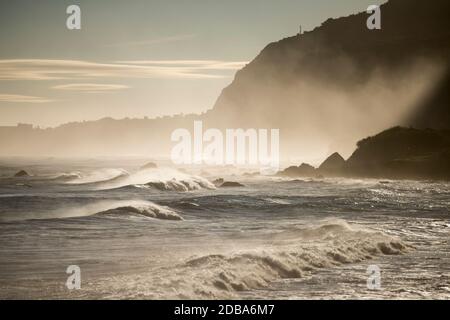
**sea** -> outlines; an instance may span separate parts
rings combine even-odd
[[[137,159],[43,159],[9,158],[0,160],[0,299],[308,299],[450,299],[450,186],[449,182],[429,181],[329,178],[286,178],[248,173],[236,168],[176,168],[163,164],[155,168],[142,168],[144,161]],[[223,188],[213,180],[220,179],[235,183],[233,187]],[[14,177],[15,173],[24,169],[30,176]],[[74,275],[80,281],[74,287]]]

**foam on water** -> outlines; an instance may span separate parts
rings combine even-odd
[[[171,168],[153,168],[149,169],[145,169],[131,174],[125,178],[120,180],[107,182],[99,186],[100,189],[112,189],[130,186],[145,188],[151,188],[163,191],[181,191],[183,192],[204,189],[215,189],[215,186],[207,180],[199,176],[190,175]]]
[[[67,206],[62,208],[41,212],[38,214],[25,215],[21,214],[6,218],[2,217],[0,221],[15,221],[38,220],[47,220],[58,219],[56,220],[75,218],[104,217],[119,217],[128,218],[134,216],[152,218],[166,220],[183,220],[183,218],[175,211],[166,206],[161,206],[150,201],[138,200],[101,200],[94,203],[73,207]]]
[[[165,220],[184,220],[181,216],[172,210],[167,207],[157,205],[149,202],[144,203],[130,204],[123,206],[121,206],[103,211],[95,213],[95,215],[104,216],[126,216],[133,215]]]
[[[138,170],[138,165],[123,163],[107,164],[113,170],[82,164],[29,169],[36,177],[20,180],[9,177],[0,180],[0,239],[2,246],[0,265],[0,298],[195,298],[199,299],[252,297],[257,298],[393,298],[448,297],[448,284],[450,279],[449,240],[449,213],[450,201],[449,184],[408,181],[381,182],[377,180],[335,179],[289,181],[276,178],[251,178],[218,176],[230,181],[242,181],[247,187],[235,189],[217,189],[204,178],[167,168]],[[65,287],[65,270],[68,264],[79,264],[83,271],[82,290],[68,291]],[[366,267],[372,264],[379,265],[383,273],[383,291],[366,291]],[[61,176],[61,172],[81,174],[54,180],[44,178]]]
[[[121,177],[125,177],[129,175],[128,172],[122,169],[117,169],[111,168],[109,169],[100,169],[96,170],[86,173],[78,174],[78,177],[75,177],[75,179],[67,182],[69,184],[87,184],[103,182],[110,181]]]
[[[408,247],[400,239],[386,235],[382,233],[352,226],[341,220],[336,220],[316,226],[303,228],[285,235],[280,234],[277,241],[270,245],[262,244],[254,249],[217,252],[192,257],[174,266],[168,266],[152,271],[149,275],[140,277],[138,284],[133,276],[114,277],[114,279],[105,278],[95,283],[91,289],[95,291],[101,291],[105,288],[109,288],[109,297],[136,297],[174,299],[185,298],[190,299],[213,298],[238,298],[241,292],[264,288],[269,286],[271,282],[284,279],[295,279],[304,277],[321,269],[364,261],[382,255],[398,255],[407,251]]]

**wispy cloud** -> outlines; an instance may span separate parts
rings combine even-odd
[[[194,38],[197,36],[194,34],[185,34],[181,35],[176,35],[158,38],[146,40],[138,41],[120,42],[122,43],[108,44],[104,46],[111,47],[120,47],[141,46],[146,46],[158,44],[176,42],[189,40]]]
[[[127,89],[131,87],[125,85],[109,84],[103,84],[81,83],[75,83],[77,84],[73,84],[57,85],[52,87],[53,89],[71,91],[81,92],[94,93],[100,93],[109,92],[126,89]]]
[[[13,59],[9,60],[0,60],[0,80],[76,80],[109,78],[113,79],[134,78],[166,78],[189,79],[202,79],[221,78],[230,76],[229,71],[241,68],[247,62],[237,62],[210,60],[156,60],[128,61],[105,63],[77,60],[22,59]]]
[[[12,94],[0,94],[0,102],[22,103],[43,103],[52,102],[53,100],[48,99],[40,97]]]
[[[117,63],[121,63],[133,65],[138,65],[176,67],[183,67],[189,69],[189,68],[197,70],[236,70],[240,69],[246,65],[249,61],[237,61],[235,62],[215,60],[133,60],[129,61],[117,61]]]

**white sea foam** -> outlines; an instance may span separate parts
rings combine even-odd
[[[332,268],[340,265],[361,262],[380,255],[397,255],[407,251],[408,247],[399,239],[380,233],[357,227],[351,226],[344,221],[327,221],[320,225],[309,227],[278,234],[272,245],[265,244],[248,250],[233,250],[225,252],[211,253],[192,257],[174,266],[168,266],[151,272],[148,276],[139,277],[138,284],[133,276],[114,277],[114,279],[103,279],[95,285],[95,291],[101,291],[101,287],[116,288],[118,296],[177,299],[182,298],[192,299],[207,298],[238,298],[240,292],[263,288],[269,286],[271,282],[284,279],[292,279],[301,278],[322,268]],[[116,289],[109,291],[113,299]]]
[[[67,182],[69,184],[86,184],[104,182],[113,180],[119,178],[129,176],[128,172],[122,169],[117,169],[112,168],[108,169],[101,169],[86,173],[78,174],[80,176],[75,179]]]
[[[172,210],[167,207],[157,205],[153,203],[149,202],[144,202],[146,203],[130,204],[126,205],[117,207],[99,212],[96,213],[96,215],[112,216],[126,216],[130,215],[141,216],[158,219],[165,220],[184,220],[181,216]]]
[[[277,198],[268,198],[264,199],[264,200],[270,203],[284,205],[288,205],[292,203],[288,201],[283,199]]]
[[[190,175],[171,168],[153,168],[149,169],[145,169],[131,174],[123,179],[116,181],[108,181],[98,187],[104,189],[120,188],[126,186],[132,186],[144,188],[151,188],[163,191],[190,191],[204,189],[215,189],[215,186],[207,180],[199,176]]]
[[[183,218],[174,210],[168,207],[159,205],[149,201],[137,200],[131,200],[115,201],[103,200],[95,203],[74,207],[66,207],[30,216],[26,215],[18,215],[14,218],[6,219],[6,221],[23,220],[41,220],[64,219],[72,218],[95,217],[123,217],[125,218],[134,216],[166,220],[183,220]]]

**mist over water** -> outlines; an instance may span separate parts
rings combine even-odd
[[[1,298],[170,298],[174,299],[223,298],[356,298],[448,298],[449,262],[448,221],[450,197],[448,184],[410,181],[382,181],[366,179],[287,179],[260,176],[248,177],[226,168],[206,171],[200,176],[197,172],[172,168],[139,169],[143,162],[118,160],[105,167],[103,161],[83,163],[66,161],[49,169],[45,163],[34,160],[33,177],[13,178],[4,171],[0,180],[0,240],[2,244],[0,267]],[[383,291],[369,291],[366,286],[366,268],[373,264],[379,265],[383,273]],[[65,286],[66,276],[65,271],[68,265],[79,265],[82,271],[82,291],[69,291]],[[216,188],[210,181],[219,177],[242,183],[242,188]]]
[[[290,76],[288,71],[284,71],[283,76],[287,82],[280,86],[280,75],[274,71],[273,77],[265,75],[264,83],[255,79],[240,79],[236,86],[245,92],[238,95],[233,91],[236,87],[232,86],[222,96],[207,119],[214,123],[216,116],[221,118],[221,123],[227,123],[231,126],[274,128],[280,128],[281,161],[319,163],[332,153],[338,152],[347,158],[354,152],[357,142],[369,136],[398,125],[408,126],[410,118],[417,113],[417,109],[441,82],[446,71],[441,63],[424,59],[418,59],[395,69],[375,68],[368,63],[366,74],[363,69],[356,67],[349,59],[345,57],[333,57],[331,75],[329,80],[325,66],[320,74],[308,74],[308,70],[303,71],[301,78],[295,75],[298,71],[293,69]]]

